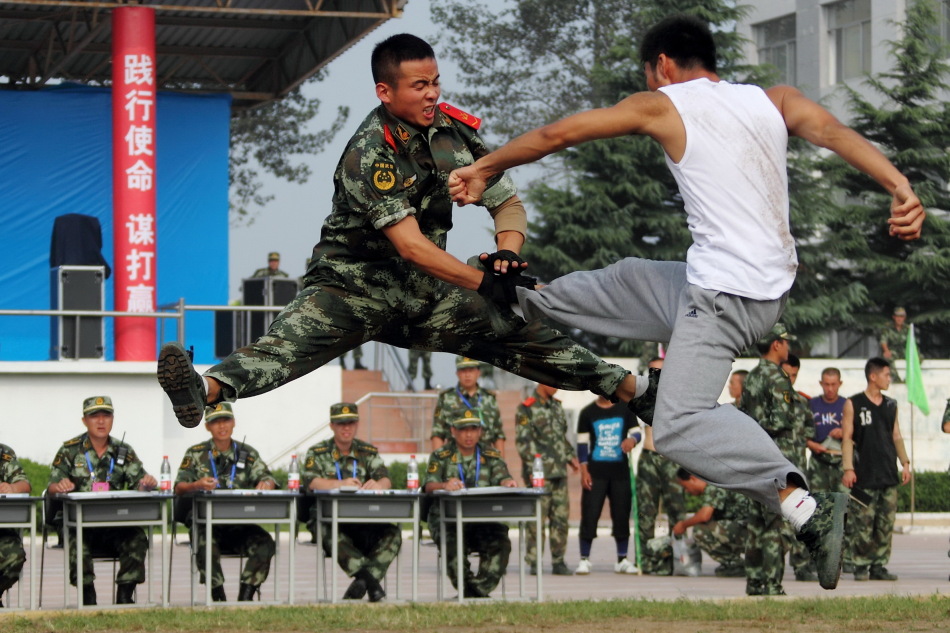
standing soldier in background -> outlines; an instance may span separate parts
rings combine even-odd
[[[892,313],[892,322],[888,324],[881,330],[879,343],[882,357],[890,363],[892,381],[896,383],[903,382],[897,370],[895,360],[904,358],[909,328],[906,327],[907,312],[903,307],[897,306]]]
[[[728,383],[728,392],[733,401],[734,406],[739,407],[741,400],[741,396],[745,380],[748,375],[749,371],[740,369],[733,372],[730,376]]]
[[[19,574],[26,560],[26,556],[19,531],[14,529],[0,529],[0,597],[19,580]],[[31,490],[31,486],[25,473],[20,465],[12,448],[4,444],[0,444],[0,494],[28,494]],[[0,609],[4,605],[0,601]]]
[[[830,366],[822,371],[820,383],[822,394],[809,400],[809,408],[812,413],[815,432],[812,438],[808,440],[807,445],[811,452],[808,469],[809,490],[834,492],[844,490],[841,481],[843,473],[841,451],[842,430],[841,426],[846,399],[838,394],[842,384],[840,370]]]
[[[359,423],[358,405],[351,403],[338,403],[330,406],[330,425],[334,436],[308,448],[301,476],[310,490],[331,490],[346,486],[367,490],[386,490],[392,487],[388,471],[375,446],[355,438]],[[387,596],[380,583],[386,575],[388,569],[400,550],[402,539],[399,527],[393,524],[369,523],[341,523],[338,528],[338,564],[353,580],[344,594],[344,599],[360,600],[368,593],[370,602],[377,602]],[[332,532],[328,529],[323,532],[323,549],[328,557],[332,550]],[[307,521],[310,531],[316,534],[316,506]]]
[[[179,468],[174,489],[176,496],[201,491],[211,491],[219,488],[272,490],[277,487],[276,481],[256,450],[247,444],[239,444],[232,439],[235,421],[231,403],[219,403],[205,411],[205,426],[212,438],[187,449]],[[258,525],[219,525],[212,528],[212,599],[217,602],[226,601],[223,573],[220,562],[220,550],[238,550],[247,559],[241,575],[238,601],[251,601],[269,574],[270,563],[275,553],[274,540],[268,532]],[[205,583],[205,530],[199,530],[195,552],[201,583]]]
[[[114,409],[110,396],[97,396],[84,399],[82,420],[88,431],[65,442],[54,457],[47,492],[53,494],[76,492],[106,492],[114,490],[152,490],[158,485],[156,479],[147,473],[131,446],[110,436],[114,420]],[[139,527],[84,528],[82,560],[83,572],[83,605],[95,605],[97,600],[94,584],[95,577],[91,551],[100,548],[117,555],[119,560],[119,569],[116,578],[116,604],[134,604],[135,585],[145,582],[145,563],[149,542],[144,529]],[[71,529],[68,552],[70,584],[77,583],[75,529]]]
[[[567,438],[568,424],[561,402],[553,397],[559,389],[538,383],[533,396],[529,397],[518,406],[516,414],[516,446],[522,461],[523,478],[527,485],[532,481],[531,470],[535,455],[540,454],[544,465],[545,487],[552,494],[542,497],[542,533],[544,529],[543,521],[547,518],[552,562],[552,574],[557,575],[572,575],[564,560],[567,547],[569,508],[567,467],[576,473],[579,469],[578,459]],[[526,540],[526,560],[532,574],[540,573],[540,560],[543,556],[544,533],[538,548],[537,527],[529,522]]]
[[[450,432],[452,420],[463,417],[466,411],[477,412],[483,425],[481,441],[495,448],[503,454],[506,439],[495,393],[480,386],[478,382],[481,370],[481,363],[475,359],[459,356],[455,360],[458,383],[455,387],[442,391],[439,395],[434,409],[431,439],[433,450],[438,449],[451,438]]]
[[[252,278],[271,277],[280,277],[287,278],[289,274],[279,269],[280,260],[280,256],[278,252],[270,252],[268,256],[268,267],[256,269],[251,276]]]
[[[413,382],[417,373],[419,363],[421,359],[422,371],[422,375],[424,382],[423,386],[424,390],[428,390],[432,389],[431,381],[433,374],[431,364],[431,358],[432,352],[410,349],[408,352],[408,364],[407,369],[409,376],[409,383],[406,388],[410,391],[414,391],[414,387]]]

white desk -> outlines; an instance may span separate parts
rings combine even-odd
[[[274,592],[274,603],[280,602],[279,577],[277,571],[280,558],[280,525],[287,525],[290,536],[289,543],[288,604],[293,604],[294,596],[295,553],[295,540],[297,518],[296,505],[300,493],[283,490],[260,490],[252,489],[230,490],[223,489],[206,492],[193,493],[192,502],[192,534],[195,539],[199,529],[203,529],[205,538],[205,603],[211,606],[212,528],[217,525],[236,525],[254,523],[275,524],[275,555],[273,563]],[[195,599],[193,590],[191,599],[194,605]],[[197,541],[191,545],[197,549]]]
[[[153,558],[152,537],[153,528],[161,527],[162,560],[161,605],[168,606],[167,580],[170,568],[169,562],[170,544],[168,538],[168,506],[173,495],[157,492],[112,491],[108,492],[75,492],[55,496],[63,501],[63,514],[64,558],[68,557],[70,536],[69,529],[76,528],[76,550],[77,582],[76,586],[77,606],[82,609],[83,568],[82,564],[83,528],[132,527],[146,528],[149,542],[147,562],[147,601],[137,606],[145,606],[152,602],[152,562]],[[64,597],[68,595],[68,559],[64,567]]]
[[[10,494],[0,494],[0,529],[24,529],[29,530],[31,544],[29,553],[30,565],[29,606],[31,610],[37,608],[37,597],[36,584],[37,578],[36,567],[37,537],[36,533],[37,503],[41,501],[42,497],[32,497],[25,493],[20,494],[12,493]],[[16,606],[21,607],[19,593]]]
[[[517,522],[519,530],[519,597],[525,599],[525,569],[524,565],[525,549],[524,526],[527,521],[536,521],[539,544],[541,540],[541,497],[547,494],[544,489],[528,488],[509,488],[497,487],[475,488],[452,491],[437,490],[433,494],[439,502],[441,527],[440,531],[441,575],[447,577],[446,529],[448,523],[454,523],[456,528],[456,546],[458,603],[464,603],[463,558],[464,554],[463,527],[465,523],[494,523]],[[542,601],[542,575],[538,567],[536,597],[538,602]],[[441,581],[438,599],[442,600]]]
[[[322,541],[324,523],[329,524],[331,532],[331,602],[337,602],[337,571],[339,523],[359,524],[381,523],[388,524],[411,521],[413,534],[411,581],[411,601],[418,601],[418,580],[420,525],[420,493],[404,490],[391,490],[342,492],[338,490],[309,491],[315,497],[317,534],[317,598],[320,598],[321,583],[324,576],[324,555]],[[399,572],[397,559],[396,598],[399,599]]]

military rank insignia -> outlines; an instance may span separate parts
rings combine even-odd
[[[438,463],[434,461],[433,461],[429,463],[428,471],[429,473],[433,473],[437,472],[438,468]]]
[[[448,116],[463,123],[476,130],[478,130],[481,124],[481,119],[458,109],[444,102],[439,104],[439,109]]]
[[[394,164],[381,161],[373,162],[372,169],[372,176],[371,181],[375,189],[382,193],[389,192],[396,185],[395,168]]]

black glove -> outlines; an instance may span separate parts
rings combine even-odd
[[[524,269],[525,265],[525,261],[516,253],[510,250],[505,249],[488,254],[487,258],[480,260],[484,268],[490,272],[501,275],[516,275]],[[497,261],[503,261],[508,263],[507,272],[501,273],[494,270],[494,263]],[[513,267],[512,264],[517,264],[517,267]]]
[[[519,274],[497,275],[493,272],[488,271],[484,273],[482,281],[477,290],[480,295],[499,306],[509,306],[513,303],[517,303],[516,287],[523,287],[533,290],[538,281],[534,278]]]

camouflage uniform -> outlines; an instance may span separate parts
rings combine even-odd
[[[407,370],[410,377],[410,382],[414,379],[417,373],[418,366],[420,359],[422,366],[422,377],[426,385],[428,386],[433,375],[431,364],[431,352],[427,351],[422,351],[410,349],[408,353],[408,361]]]
[[[553,397],[544,402],[535,391],[535,396],[529,397],[518,406],[516,413],[516,446],[522,461],[522,474],[526,485],[531,485],[531,469],[535,455],[540,453],[544,465],[545,487],[551,494],[542,498],[542,520],[548,519],[552,565],[563,564],[567,546],[569,509],[567,467],[576,455],[567,438],[568,422],[560,401]],[[538,555],[536,525],[528,523],[526,542],[526,563],[534,566],[542,556]],[[542,534],[542,554],[545,534]]]
[[[440,392],[434,410],[431,437],[438,437],[447,442],[452,438],[450,428],[453,420],[463,415],[466,410],[480,412],[483,428],[481,441],[491,446],[498,440],[506,439],[495,393],[478,386],[475,395],[462,394],[459,386]]]
[[[222,383],[223,399],[230,400],[264,393],[312,371],[371,339],[404,348],[455,353],[482,360],[529,379],[569,389],[612,395],[628,372],[603,362],[596,355],[538,321],[527,323],[507,308],[501,309],[475,292],[436,279],[401,257],[382,229],[413,215],[423,235],[440,249],[445,249],[447,232],[452,227],[452,205],[447,186],[449,172],[489,152],[472,125],[460,121],[473,118],[441,103],[432,126],[420,131],[393,117],[381,104],[368,115],[349,142],[335,171],[332,210],[325,222],[305,279],[306,286],[273,322],[267,334],[248,347],[241,348],[206,373]],[[512,181],[505,174],[491,180],[481,202],[490,210],[498,209],[516,193]]]
[[[402,541],[400,529],[395,524],[339,524],[338,563],[347,575],[353,577],[361,570],[366,570],[378,583],[384,578],[390,565],[399,553]],[[390,477],[388,471],[375,446],[354,438],[348,455],[341,455],[332,438],[312,446],[308,449],[301,475],[301,482],[309,482],[315,478],[332,479],[354,477],[362,482]],[[323,547],[328,556],[332,549],[331,532],[326,528],[323,533]],[[316,534],[316,507],[308,518],[308,528]]]
[[[693,526],[693,537],[696,543],[712,558],[721,564],[723,568],[731,570],[744,568],[743,557],[746,546],[747,522],[751,506],[753,502],[742,494],[707,484],[701,503],[702,507],[709,506],[713,508],[712,518],[709,522]]]
[[[671,526],[683,519],[686,513],[684,496],[682,488],[675,484],[678,464],[654,451],[644,448],[639,455],[635,484],[637,499],[638,517],[638,537],[641,556],[641,569],[644,573],[658,575],[670,575],[672,571],[671,561],[665,556],[654,556],[647,543],[654,538],[656,520],[659,515],[661,503]]]
[[[54,457],[50,475],[49,485],[69,478],[75,486],[74,492],[91,492],[93,482],[108,482],[111,490],[133,490],[146,474],[143,464],[129,445],[109,436],[106,450],[100,458],[94,449],[86,433],[64,442]],[[119,569],[115,580],[117,584],[143,583],[145,579],[145,563],[149,542],[144,529],[137,527],[114,527],[110,528],[83,528],[83,585],[91,585],[95,578],[91,551],[96,550],[105,550],[118,556]],[[76,585],[75,552],[76,540],[75,530],[71,528],[69,542],[70,549],[68,553],[70,582]],[[127,450],[123,465],[117,462],[120,447]],[[89,466],[90,462],[95,479],[91,476]],[[53,522],[57,522],[62,519],[57,515]]]
[[[247,444],[234,444],[225,451],[219,451],[211,439],[188,448],[179,467],[175,483],[191,483],[206,477],[214,477],[216,471],[219,488],[254,489],[261,481],[276,481],[256,450]],[[247,558],[240,579],[242,584],[258,587],[266,580],[275,550],[274,540],[268,532],[258,525],[221,525],[212,527],[212,587],[221,587],[225,583],[220,561],[221,551],[237,551]],[[205,531],[198,530],[195,552],[201,583],[205,582]],[[235,446],[238,446],[238,455],[247,451],[244,466],[239,468],[236,463]],[[234,475],[231,482],[232,466]]]
[[[289,275],[285,272],[279,269],[275,271],[270,269],[268,266],[264,268],[260,268],[255,270],[251,277],[253,278],[272,277],[289,278]]]
[[[900,383],[903,381],[897,369],[895,361],[904,358],[909,328],[906,324],[901,330],[897,330],[893,322],[888,324],[881,330],[879,340],[881,344],[886,344],[891,354],[891,377],[893,382]]]
[[[0,596],[18,581],[20,572],[26,560],[26,556],[21,537],[18,530],[10,529],[0,529]],[[10,484],[28,480],[16,457],[15,452],[8,446],[0,443],[0,482]]]
[[[508,536],[508,526],[500,523],[463,524],[464,553],[463,576],[465,586],[474,588],[476,594],[487,596],[494,590],[506,572],[512,545]],[[442,483],[454,478],[459,478],[459,466],[461,462],[466,488],[497,486],[512,478],[500,453],[483,442],[478,445],[480,468],[476,468],[474,456],[467,459],[460,455],[456,442],[452,439],[442,447],[430,454],[425,480],[422,484],[423,490],[429,482]],[[446,531],[447,566],[451,583],[457,589],[457,581],[455,525]],[[440,535],[441,524],[439,505],[437,501],[430,506],[427,519],[430,531],[437,545],[441,544]],[[479,566],[477,575],[472,573],[467,556],[474,552],[479,553]],[[476,471],[479,478],[475,482]]]
[[[807,440],[813,438],[815,434],[815,424],[807,398],[797,391],[793,391],[794,414],[797,421],[795,436],[789,447],[787,453],[780,443],[779,448],[788,459],[804,473],[807,468]],[[787,549],[789,553],[789,563],[796,574],[796,579],[801,580],[813,576],[812,572],[814,568],[810,554],[806,546],[795,537],[794,529],[790,523],[785,522],[783,528]]]
[[[759,364],[747,375],[740,402],[740,409],[758,422],[775,443],[786,459],[797,465],[804,458],[804,424],[797,396],[786,373],[777,364],[761,358]],[[784,593],[782,582],[785,548],[783,541],[786,530],[783,518],[780,513],[770,511],[764,505],[753,503],[749,522],[749,535],[746,552],[747,595],[779,595]]]

